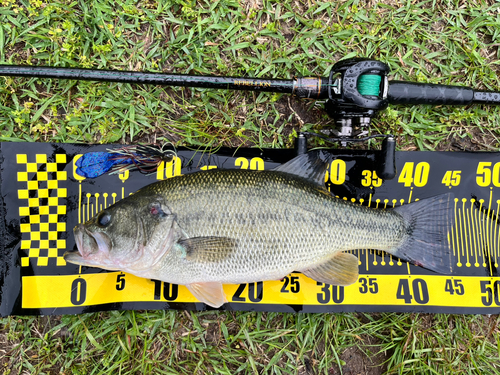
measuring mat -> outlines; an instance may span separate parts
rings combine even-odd
[[[22,315],[72,314],[108,310],[135,309],[177,309],[202,310],[211,308],[197,301],[186,287],[137,277],[126,273],[66,264],[62,254],[76,248],[72,230],[76,224],[85,222],[99,211],[150,183],[175,176],[213,168],[271,169],[295,157],[295,150],[265,149],[220,149],[215,155],[182,149],[171,162],[161,164],[156,172],[146,175],[136,171],[87,179],[77,174],[75,163],[82,154],[117,147],[112,145],[98,146],[38,143],[0,143],[0,316]],[[364,249],[352,251],[359,259],[360,276],[357,282],[347,287],[332,286],[314,281],[299,273],[293,273],[280,280],[223,286],[229,302],[220,309],[229,310],[297,312],[393,311],[402,312],[471,313],[500,314],[500,278],[497,271],[500,252],[500,231],[497,217],[500,210],[500,153],[430,152],[396,152],[397,172],[395,180],[383,181],[375,173],[378,151],[330,150],[334,157],[325,176],[326,185],[335,196],[360,204],[382,209],[449,192],[454,194],[455,223],[449,229],[449,239],[454,261],[452,275],[441,275],[399,260],[383,252]]]

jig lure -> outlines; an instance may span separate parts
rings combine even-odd
[[[127,170],[138,170],[143,173],[149,174],[155,172],[162,161],[166,162],[170,161],[176,156],[176,152],[171,148],[172,144],[168,143],[163,145],[137,145],[125,146],[115,149],[111,149],[106,152],[91,152],[84,154],[76,161],[77,173],[82,176],[88,178],[95,178],[106,173],[112,174],[117,173],[122,173]]]

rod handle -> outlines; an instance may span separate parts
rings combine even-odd
[[[413,105],[420,104],[443,105],[467,105],[472,103],[474,98],[474,90],[468,87],[453,86],[433,84],[405,82],[403,81],[389,81],[388,100],[390,104],[408,104]]]

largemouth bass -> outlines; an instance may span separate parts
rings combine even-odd
[[[86,223],[77,225],[74,230],[78,252],[67,252],[64,257],[70,263],[126,272],[142,277],[186,286],[197,299],[213,307],[219,307],[227,301],[222,287],[223,283],[244,283],[280,279],[294,271],[299,271],[314,280],[334,285],[349,285],[358,280],[358,257],[343,251],[357,249],[375,249],[385,251],[401,259],[440,273],[451,273],[451,255],[446,236],[452,222],[452,194],[447,194],[386,210],[364,207],[336,198],[324,187],[324,176],[328,164],[327,155],[322,152],[311,152],[300,156],[272,171],[230,170],[215,169],[175,177],[146,186],[130,196],[103,210]]]

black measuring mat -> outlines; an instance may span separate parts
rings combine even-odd
[[[281,280],[223,286],[229,301],[221,309],[255,311],[303,312],[379,311],[494,314],[500,311],[500,279],[497,272],[500,249],[500,231],[497,217],[500,207],[500,153],[430,152],[396,152],[397,172],[395,180],[383,181],[375,174],[378,151],[330,150],[334,156],[325,178],[329,190],[341,199],[381,209],[401,205],[448,192],[454,193],[455,221],[447,234],[453,255],[453,274],[441,275],[399,260],[383,252],[364,249],[350,251],[359,257],[359,277],[357,283],[344,287],[332,286],[316,282],[300,273],[292,273]],[[0,143],[0,315],[70,314],[117,309],[211,309],[195,299],[186,287],[137,277],[129,274],[67,264],[62,255],[76,247],[72,232],[74,226],[87,220],[104,208],[150,183],[177,175],[212,168],[272,169],[294,157],[294,150],[270,149],[222,149],[212,154],[181,149],[173,161],[161,164],[155,173],[146,176],[137,171],[86,179],[76,174],[75,161],[84,153],[109,149],[114,145],[95,146],[66,144],[27,143]]]

